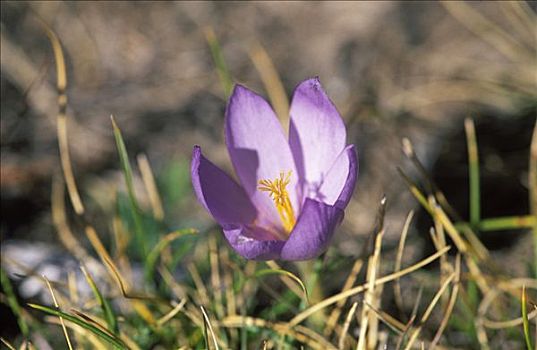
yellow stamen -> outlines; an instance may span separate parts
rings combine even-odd
[[[282,171],[279,177],[273,181],[264,179],[259,181],[258,189],[261,191],[268,192],[271,198],[274,202],[277,209],[284,228],[287,233],[290,233],[294,226],[296,221],[292,205],[286,187],[290,182],[291,170],[286,174]]]

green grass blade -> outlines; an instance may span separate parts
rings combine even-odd
[[[171,233],[162,238],[153,248],[147,257],[145,267],[145,273],[146,279],[150,280],[154,277],[155,267],[157,262],[163,249],[164,249],[175,240],[189,234],[194,234],[198,231],[194,229],[183,229]]]
[[[16,316],[18,325],[22,334],[27,339],[29,335],[29,329],[28,325],[22,316],[22,311],[20,306],[18,302],[6,272],[2,269],[0,269],[0,283],[4,292],[6,296],[7,302],[14,315]]]
[[[527,349],[530,350],[534,349],[532,344],[530,332],[529,327],[529,322],[527,308],[527,300],[525,286],[523,286],[522,291],[521,301],[521,305],[523,324],[523,328],[525,341]]]
[[[81,265],[81,269],[91,289],[101,308],[105,318],[109,330],[113,333],[117,335],[119,332],[118,324],[116,316],[110,304],[106,298],[104,298],[102,294],[99,290],[93,279],[87,270]]]
[[[128,193],[131,210],[134,221],[135,230],[137,245],[139,247],[141,256],[145,257],[147,253],[147,246],[146,241],[144,238],[144,230],[139,206],[134,191],[132,169],[129,160],[126,148],[121,132],[112,116],[111,118],[112,122],[114,135],[123,171]]]
[[[28,306],[32,308],[54,316],[61,317],[66,320],[75,324],[87,330],[92,333],[99,338],[107,342],[117,349],[129,349],[123,341],[117,337],[112,334],[108,333],[93,325],[79,318],[65,312],[42,305],[34,304],[29,303]]]
[[[232,90],[233,84],[231,76],[228,69],[219,43],[212,27],[207,27],[205,30],[205,34],[217,72],[225,94],[226,98],[230,96]]]
[[[513,216],[484,219],[480,222],[478,226],[480,231],[491,231],[498,230],[515,229],[530,228],[537,224],[537,218],[532,215],[527,215],[525,216]]]
[[[297,283],[302,290],[303,291],[306,304],[309,304],[309,298],[307,290],[305,285],[299,277],[288,271],[281,269],[263,269],[255,272],[254,277],[261,277],[274,274],[287,276]]]
[[[469,175],[469,189],[470,223],[473,229],[478,227],[480,220],[481,211],[480,204],[480,187],[478,150],[474,123],[472,119],[468,118],[465,121],[465,127],[468,151]]]

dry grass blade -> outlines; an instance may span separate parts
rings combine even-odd
[[[401,335],[404,330],[406,329],[406,325],[404,324],[387,313],[374,307],[373,305],[367,304],[368,307],[377,315],[378,319],[382,321],[385,324],[393,331],[398,334]]]
[[[214,348],[216,350],[220,349],[219,348],[217,339],[208,316],[203,306],[200,306],[201,311],[203,315],[205,328],[209,330],[209,333],[213,342]],[[209,350],[210,348],[209,343],[207,343],[207,346]]]
[[[52,219],[60,240],[67,250],[80,261],[84,261],[93,260],[84,248],[82,244],[76,239],[69,226],[66,215],[66,211],[64,197],[64,187],[63,183],[58,176],[55,176],[52,183],[51,202]]]
[[[168,322],[170,320],[181,311],[186,303],[187,299],[182,299],[172,310],[165,315],[156,321],[157,325],[161,326]]]
[[[0,342],[4,344],[8,349],[12,350],[16,350],[15,347],[2,337],[0,337]]]
[[[524,317],[518,317],[513,319],[508,320],[500,321],[491,320],[487,318],[483,318],[483,326],[490,329],[501,329],[515,327],[523,325],[524,321]],[[537,317],[537,309],[531,312],[527,313],[527,318],[529,322]]]
[[[410,350],[412,346],[418,337],[421,331],[423,326],[430,316],[434,308],[441,296],[455,277],[457,275],[453,272],[447,279],[435,295],[428,306],[423,315],[418,326],[414,331],[410,337],[405,350]]]
[[[147,192],[152,209],[154,218],[159,221],[164,218],[164,211],[161,199],[158,191],[153,173],[147,157],[145,154],[139,154],[137,158],[138,165],[142,178],[145,187]]]
[[[470,5],[464,2],[459,2],[441,1],[448,12],[468,29],[484,40],[488,42],[500,52],[508,58],[518,63],[520,56],[533,56],[533,53],[522,46],[510,35],[503,30],[476,10]]]
[[[74,323],[67,321],[66,326],[72,330],[76,336],[85,340],[85,343],[88,344],[89,343],[92,347],[92,349],[101,350],[109,350],[103,343],[100,339],[90,332],[82,327]],[[56,317],[48,319],[51,316],[47,316],[47,322],[54,324],[60,325],[59,321]],[[135,347],[131,347],[132,349],[136,349]],[[81,346],[82,343],[77,345]]]
[[[332,333],[340,316],[344,306],[347,299],[343,299],[338,301],[335,307],[330,314],[326,323],[324,334],[327,337]],[[355,261],[342,289],[342,292],[349,290],[354,284],[362,267],[364,262],[361,258]]]
[[[289,328],[287,324],[282,322],[271,322],[263,319],[243,316],[228,316],[220,322],[221,327],[232,328],[240,328],[251,327],[253,326],[272,330],[278,334],[283,336],[285,335],[290,336],[312,349],[327,350],[335,350],[337,349],[327,340],[319,334],[312,330],[306,327],[298,326],[294,329]]]
[[[360,350],[368,348],[377,344],[369,344],[368,340],[372,338],[376,339],[375,328],[373,326],[369,332],[369,339],[365,336],[368,334],[368,327],[371,320],[371,323],[378,322],[377,318],[371,319],[368,305],[375,305],[376,303],[375,283],[379,269],[380,255],[384,231],[382,230],[376,236],[373,255],[369,258],[367,276],[367,290],[365,293],[364,304],[362,310],[360,325],[360,332],[356,349]]]
[[[360,293],[367,290],[367,284],[364,284],[345,291],[323,300],[318,303],[313,305],[297,315],[289,321],[288,326],[291,327],[295,326],[313,314],[341,300]],[[450,250],[450,246],[446,246],[443,250],[438,251],[430,256],[396,273],[394,273],[381,277],[376,280],[375,285],[383,284],[391,281],[413,272],[429,264]]]
[[[267,92],[272,105],[284,129],[288,133],[289,119],[289,104],[286,92],[280,77],[269,55],[260,43],[255,43],[249,52],[250,57],[260,75],[262,81]]]
[[[456,258],[455,267],[455,278],[450,298],[446,307],[443,318],[430,346],[431,349],[434,349],[438,343],[444,331],[447,326],[458,297],[458,293],[460,285],[461,269],[461,256],[459,253]]]
[[[397,273],[401,268],[403,253],[407,235],[409,230],[410,224],[414,215],[414,211],[410,211],[406,218],[402,231],[398,246],[395,263],[394,273]],[[402,311],[404,305],[401,291],[400,280],[396,279],[394,283],[394,299],[397,306],[400,311]]]
[[[87,237],[99,256],[101,260],[107,268],[109,272],[115,279],[119,287],[123,297],[130,299],[134,299],[151,300],[160,302],[168,305],[168,302],[162,300],[156,297],[143,294],[128,292],[127,284],[124,280],[121,274],[110,256],[104,247],[95,230],[92,226],[86,226],[85,232]],[[143,309],[144,308],[143,304],[139,304],[138,307]]]
[[[58,309],[60,308],[59,304],[57,300],[54,292],[50,283],[48,279],[43,275],[42,277],[45,282],[48,289],[52,298],[54,306]],[[66,328],[65,323],[62,317],[59,316],[59,318],[64,335],[65,338],[69,349],[74,350],[73,349],[69,335]]]
[[[353,317],[356,311],[357,305],[358,307],[358,302],[354,302],[347,315],[341,331],[338,343],[338,349],[342,350],[343,349],[345,348],[345,339]]]
[[[210,305],[211,303],[207,290],[195,265],[190,263],[187,267],[187,268],[193,280],[194,284],[196,288],[196,296],[198,299],[197,301],[199,304]]]
[[[66,110],[67,108],[67,96],[66,94],[67,80],[65,60],[61,43],[58,37],[46,23],[42,22],[53,49],[56,65],[57,79],[58,101],[59,110],[57,117],[57,135],[59,144],[60,156],[64,177],[67,185],[68,191],[73,207],[78,215],[84,214],[84,207],[79,194],[75,180],[70,159],[68,141],[67,118]]]
[[[416,312],[415,314],[414,311],[409,320],[405,326],[402,333],[399,337],[395,348],[397,350],[401,349],[402,345],[416,318]],[[418,297],[416,300],[415,309],[417,310],[419,303],[418,301],[422,299],[421,298],[422,289],[420,288],[419,292]]]
[[[407,158],[411,161],[414,166],[418,171],[425,183],[426,188],[429,193],[434,195],[435,199],[445,208],[447,212],[458,220],[459,216],[455,210],[450,204],[447,200],[444,194],[433,181],[428,173],[426,168],[420,160],[417,155],[415,151],[412,142],[406,137],[402,139],[402,148],[403,152]]]

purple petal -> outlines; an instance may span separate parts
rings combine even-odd
[[[194,190],[198,200],[207,210],[220,225],[233,224],[245,224],[253,222],[257,215],[256,210],[242,188],[224,172],[204,157],[199,146],[194,146],[191,165],[191,178]]]
[[[314,189],[319,187],[334,161],[344,148],[346,141],[346,130],[339,113],[322,88],[318,78],[312,78],[301,83],[297,86],[294,92],[290,109],[290,122],[289,143],[293,154],[300,179],[305,182],[308,187],[304,196],[309,196],[308,189]]]
[[[270,239],[270,234],[262,231],[258,228],[253,228],[241,225],[224,228],[224,234],[227,241],[236,252],[243,257],[250,260],[270,260],[279,259],[281,250],[286,241]],[[269,239],[264,241],[263,238]],[[257,238],[251,238],[255,236]]]
[[[273,180],[277,178],[281,172],[292,172],[291,182],[288,188],[291,202],[296,211],[298,207],[298,202],[296,194],[297,175],[292,155],[281,125],[269,104],[260,96],[248,89],[240,85],[236,85],[230,98],[226,112],[225,131],[227,147],[236,172],[244,189],[260,213],[260,224],[281,228],[281,223],[276,208],[268,193],[257,190],[259,180],[266,179]]]
[[[305,260],[312,259],[318,256],[326,250],[336,228],[343,219],[344,213],[340,208],[322,203],[308,198],[305,200],[303,208],[299,218],[293,230],[281,251],[281,260]]]
[[[355,187],[358,171],[358,165],[357,156],[354,145],[349,145],[341,152],[328,172],[319,190],[317,199],[327,204],[336,206],[343,210],[345,209],[353,193]]]

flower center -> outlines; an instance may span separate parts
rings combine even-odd
[[[259,181],[258,190],[265,192],[269,192],[269,195],[274,202],[279,214],[281,221],[286,232],[290,233],[294,226],[296,221],[294,213],[286,187],[290,182],[291,170],[286,174],[281,171],[279,178],[277,178],[273,181],[265,179]]]

